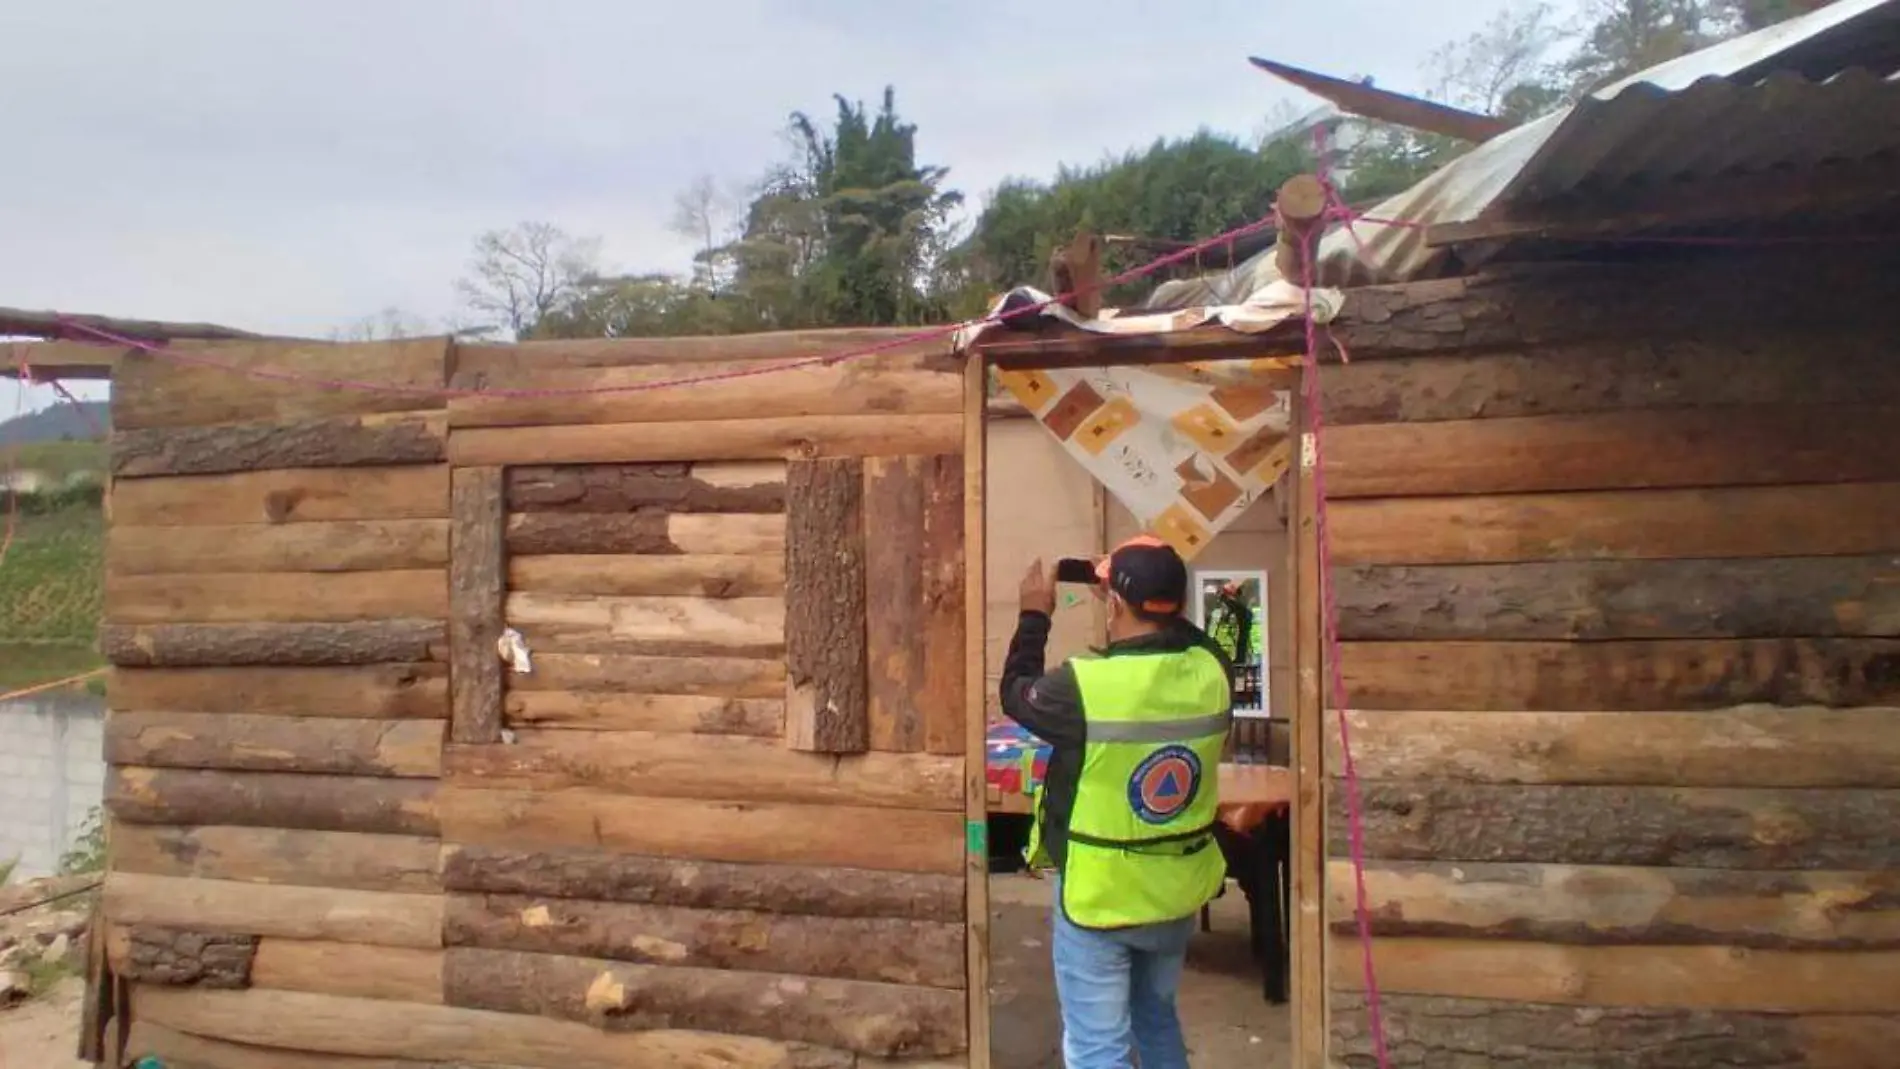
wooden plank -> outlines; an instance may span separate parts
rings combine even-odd
[[[714,861],[817,865],[908,872],[953,872],[958,868],[961,827],[953,813],[763,802],[729,802],[639,797],[582,788],[556,792],[486,790],[444,785],[437,798],[445,840],[476,845],[538,850],[559,847],[594,847],[629,853]]]
[[[1434,937],[1596,945],[1723,945],[1763,949],[1900,950],[1900,872],[1779,872],[1575,865],[1521,865],[1460,862],[1405,862],[1369,861],[1365,874],[1368,914],[1376,937]],[[1335,860],[1328,865],[1335,933],[1355,935],[1352,868],[1349,861]]]
[[[266,937],[259,943],[251,976],[251,987],[387,1000],[420,1004],[441,1004],[443,987],[443,955],[441,950],[301,939]]]
[[[922,549],[925,537],[923,470],[927,457],[868,458],[863,467],[864,584],[865,588],[868,746],[878,751],[913,752],[925,749],[925,717],[919,702],[926,652]]]
[[[330,623],[444,616],[448,608],[448,587],[443,569],[376,572],[287,572],[267,574],[107,575],[105,579],[106,620],[120,624]]]
[[[813,1044],[876,1056],[940,1055],[961,1051],[966,1036],[961,992],[886,984],[681,967],[624,964],[597,959],[457,947],[446,952],[445,1001],[454,1006],[544,1016],[593,1024],[612,1032],[684,1028]]]
[[[786,590],[784,628],[788,681],[786,691],[786,744],[794,750],[822,753],[858,753],[868,748],[866,645],[866,544],[863,503],[864,463],[853,458],[797,462],[788,469],[787,508]]]
[[[1392,860],[1548,863],[1758,869],[1889,869],[1893,863],[1895,821],[1900,819],[1900,791],[1852,789],[1796,790],[1468,784],[1440,780],[1362,781],[1362,816],[1366,856]],[[1346,855],[1346,818],[1336,799],[1328,816],[1330,854]]]
[[[630,694],[560,691],[521,691],[509,694],[504,702],[505,719],[509,726],[587,732],[651,732],[741,736],[776,739],[782,737],[784,710],[783,700],[723,697],[714,695]]]
[[[506,535],[508,552],[512,555],[615,554],[673,555],[678,554],[736,555],[782,555],[785,545],[785,517],[771,514],[697,514],[644,512],[631,514],[528,513],[510,514]]]
[[[110,832],[112,870],[161,876],[391,892],[428,893],[441,889],[441,845],[430,837],[229,826],[170,827],[115,823]]]
[[[120,765],[435,778],[442,772],[443,721],[413,720],[385,722],[364,719],[287,717],[224,713],[116,712],[107,718],[103,739],[106,761]]]
[[[1290,819],[1289,984],[1293,1069],[1327,1069],[1327,991],[1325,977],[1325,834],[1326,790],[1324,710],[1327,648],[1324,641],[1320,561],[1318,484],[1314,476],[1314,454],[1309,449],[1309,413],[1316,411],[1302,393],[1302,403],[1293,406],[1291,432],[1300,449],[1300,464],[1289,469],[1293,499],[1290,507],[1287,572],[1293,588],[1286,601],[1294,611],[1291,656],[1296,674],[1290,738],[1290,758],[1295,770],[1295,796]]]
[[[964,979],[962,924],[882,918],[841,918],[756,911],[691,909],[671,906],[505,894],[450,894],[443,937],[450,946],[599,958],[643,964],[737,970],[957,989]]]
[[[508,562],[508,587],[517,594],[584,594],[621,597],[689,597],[722,598],[782,596],[785,588],[783,555],[742,555],[616,556],[577,554],[515,557]]]
[[[643,463],[517,466],[506,469],[506,495],[510,512],[566,512],[608,514],[653,510],[693,513],[778,513],[784,510],[785,465],[781,460],[720,463]]]
[[[1747,704],[1846,706],[1900,705],[1900,639],[1747,639],[1743,640],[1669,640],[1581,643],[1541,642],[1349,642],[1340,647],[1350,703],[1361,709],[1501,710],[1506,711],[1715,709]]]
[[[450,738],[463,743],[490,743],[500,741],[502,726],[503,668],[497,645],[504,628],[505,575],[503,473],[499,468],[456,469],[452,481],[452,556],[448,573],[452,710]]]
[[[921,545],[924,648],[919,702],[925,726],[925,748],[933,754],[965,754],[966,685],[963,658],[969,640],[964,610],[966,579],[964,479],[960,457],[939,456],[925,460],[923,506],[924,530]]]
[[[165,354],[129,353],[116,367],[112,397],[113,427],[123,429],[200,427],[214,424],[296,420],[441,408],[446,400],[438,391],[447,383],[449,339],[438,337],[349,344],[259,341],[174,343]],[[376,389],[314,389],[312,380],[356,382]]]
[[[607,1033],[594,1026],[529,1015],[265,989],[209,992],[141,986],[132,992],[135,1018],[185,1032],[268,1048],[373,1057],[436,1060],[483,1065],[559,1065],[566,1069],[624,1069],[627,1065],[686,1066],[718,1064],[724,1069],[780,1069],[795,1057],[802,1069],[853,1069],[854,1059],[841,1052],[834,1057],[765,1040],[665,1029],[642,1032]]]
[[[648,695],[709,696],[783,701],[786,675],[784,661],[730,657],[685,658],[556,653],[535,657],[533,674],[509,679],[513,691],[574,691]]]
[[[233,668],[114,668],[108,677],[107,700],[113,710],[228,713],[294,716],[325,716],[378,719],[447,719],[449,707],[445,664],[369,664],[353,666],[317,668],[273,667]]]
[[[1385,711],[1349,713],[1358,775],[1373,779],[1437,778],[1463,782],[1704,787],[1824,788],[1900,788],[1900,709],[1747,708],[1702,712],[1496,712]],[[1341,757],[1336,741],[1329,743],[1329,766],[1337,774]]]
[[[121,925],[151,925],[414,948],[440,948],[444,907],[442,895],[402,894],[156,876],[113,871],[105,877],[102,907],[108,920]]]
[[[445,465],[289,469],[125,481],[113,486],[113,523],[130,527],[222,525],[247,525],[447,518],[449,511],[449,468]]]
[[[950,335],[939,332],[924,336],[916,327],[849,327],[701,336],[557,339],[507,343],[480,343],[459,345],[455,385],[464,388],[540,388],[547,385],[549,372],[582,369],[629,368],[728,361],[780,362],[816,358],[843,358],[870,348],[876,349],[850,361],[903,367],[915,359],[919,366],[953,369],[959,366]]]
[[[989,361],[979,354],[969,354],[963,367],[962,518],[964,635],[960,719],[962,750],[966,754],[964,784],[964,841],[959,862],[964,884],[967,1046],[970,1069],[990,1069],[992,1058],[989,871],[985,765],[978,755],[986,754],[987,710],[986,654],[987,402],[990,380]]]
[[[924,754],[868,753],[831,761],[786,749],[779,740],[722,735],[522,730],[508,746],[450,746],[445,758],[446,779],[458,786],[540,791],[589,788],[641,796],[732,801],[767,801],[950,811],[961,807],[962,759]]]
[[[233,1043],[176,1031],[142,1019],[132,1022],[126,1049],[131,1064],[138,1065],[137,1058],[159,1058],[163,1066],[179,1069],[461,1069],[445,1063],[416,1061],[407,1059],[367,1058]]]
[[[447,455],[445,416],[398,415],[337,418],[280,423],[260,423],[114,431],[111,441],[112,474],[118,478],[216,474],[290,468],[353,467],[441,463]]]
[[[326,667],[440,660],[436,652],[444,644],[446,627],[441,620],[400,619],[341,623],[174,624],[134,625],[108,624],[101,627],[101,648],[107,660],[120,667],[157,667],[162,668],[283,666]]]
[[[1900,1039],[1900,1015],[1843,1015],[1806,1016],[1684,1009],[1554,1005],[1531,1002],[1381,993],[1392,1064],[1402,1066],[1454,1065],[1480,1048],[1487,1065],[1508,1069],[1598,1065],[1634,1069],[1671,1069],[1720,1065],[1727,1069],[1782,1069],[1793,1064],[1808,1069],[1857,1069],[1882,1063]],[[1337,992],[1332,1053],[1342,1067],[1372,1069],[1377,1063],[1366,1021],[1366,998],[1356,992]]]
[[[785,646],[787,635],[787,604],[781,597],[716,598],[663,596],[604,596],[592,594],[513,593],[507,594],[505,608],[507,624],[520,630],[533,648],[557,652],[634,652],[664,653],[696,646],[709,655],[773,656]]]
[[[1900,408],[1870,405],[1807,407],[1774,404],[1754,407],[1635,411],[1333,427],[1328,430],[1326,483],[1329,497],[1345,498],[1876,481],[1893,475],[1890,459],[1900,448]]]
[[[108,770],[105,798],[107,811],[123,822],[141,824],[192,825],[218,824],[325,831],[351,831],[396,834],[432,835],[437,831],[436,784],[432,780],[323,775],[295,773],[168,769],[121,766]]]
[[[449,458],[456,466],[568,463],[798,459],[955,452],[962,420],[951,414],[900,415],[861,415],[549,426],[530,428],[471,428],[459,430],[449,445]]]
[[[208,525],[182,530],[174,526],[131,526],[116,521],[108,531],[106,568],[113,575],[151,575],[184,573],[323,572],[394,571],[442,567],[448,563],[448,523],[440,520],[360,520],[304,522],[273,525],[256,523]]]
[[[1339,632],[1347,640],[1541,639],[1827,637],[1900,635],[1900,557],[1884,556],[1654,561],[1642,560],[1555,561],[1491,565],[1359,566],[1340,569],[1336,575]]]
[[[1333,560],[1336,565],[1476,563],[1613,558],[1803,557],[1829,555],[1889,554],[1900,550],[1900,482],[1831,485],[1724,488],[1341,501],[1328,506],[1328,527]]]
[[[600,850],[511,850],[453,843],[445,848],[442,884],[450,891],[577,898],[712,910],[743,910],[844,918],[881,918],[962,923],[964,893],[961,875],[892,872],[797,865],[734,864],[637,856]]]
[[[1549,1004],[1687,1008],[1793,1013],[1880,1013],[1892,1011],[1891,978],[1900,968],[1900,951],[1838,952],[1753,950],[1721,946],[1584,946],[1478,940],[1405,938],[1376,940],[1372,948],[1381,989],[1392,993],[1518,1000]],[[1335,967],[1332,983],[1354,991],[1363,984],[1352,953],[1334,953],[1334,959],[1351,967]]]

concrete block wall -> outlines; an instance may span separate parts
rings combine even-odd
[[[47,695],[0,703],[0,861],[16,858],[15,880],[49,875],[57,870],[60,858],[83,832],[89,813],[101,804],[105,770],[102,752],[104,700],[86,695]]]

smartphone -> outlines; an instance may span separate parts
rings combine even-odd
[[[1096,564],[1092,560],[1076,558],[1062,558],[1057,561],[1055,572],[1055,582],[1086,585],[1095,585],[1099,582],[1096,572]]]

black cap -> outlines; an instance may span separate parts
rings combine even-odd
[[[1187,594],[1188,578],[1186,565],[1174,548],[1158,538],[1144,536],[1129,541],[1113,551],[1107,561],[1108,585],[1139,617],[1159,621],[1179,615],[1183,610]]]

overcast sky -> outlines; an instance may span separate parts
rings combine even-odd
[[[455,312],[452,289],[476,233],[533,218],[601,239],[612,268],[683,270],[691,251],[665,228],[674,195],[700,172],[741,183],[784,155],[784,119],[795,108],[826,118],[834,91],[874,103],[886,84],[896,85],[900,113],[918,125],[921,159],[951,167],[951,182],[976,202],[1004,177],[1050,175],[1059,163],[1083,163],[1199,127],[1255,134],[1276,108],[1317,104],[1247,65],[1252,53],[1408,90],[1422,89],[1420,67],[1432,47],[1476,30],[1500,5],[1497,0],[1329,0],[1323,3],[1112,0],[413,0],[0,0],[0,102],[10,133],[0,172],[0,305],[227,324],[267,332],[317,336],[390,305],[435,321]]]

